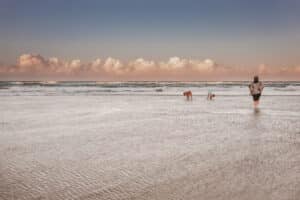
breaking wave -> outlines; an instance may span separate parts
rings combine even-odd
[[[208,90],[213,91],[216,95],[223,96],[229,95],[232,96],[238,96],[249,95],[248,87],[249,83],[245,81],[227,82],[184,82],[170,81],[166,82],[152,81],[142,81],[138,82],[134,81],[126,82],[108,82],[86,81],[8,81],[0,81],[0,96],[9,96],[16,95],[16,96],[29,95],[39,96],[48,95],[115,95],[181,95],[184,90],[192,90],[193,95],[207,95]],[[268,82],[264,82],[265,88],[263,95],[300,95],[300,82],[278,82],[270,81]]]

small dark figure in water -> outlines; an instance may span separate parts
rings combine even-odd
[[[213,100],[215,98],[215,94],[210,91],[209,91],[207,96],[207,100]]]
[[[187,100],[192,100],[192,93],[189,89],[189,91],[185,91],[183,94],[185,97],[186,95]]]
[[[263,83],[260,80],[259,82],[259,78],[258,76],[254,76],[254,80],[253,81],[249,86],[250,94],[251,94],[253,98],[253,102],[254,108],[257,108],[259,104],[259,100],[264,87]]]

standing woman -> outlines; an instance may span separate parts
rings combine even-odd
[[[249,86],[250,94],[252,95],[254,103],[254,108],[257,108],[259,103],[259,101],[262,91],[264,87],[263,83],[259,81],[259,77],[258,76],[254,76],[254,80],[253,81]]]

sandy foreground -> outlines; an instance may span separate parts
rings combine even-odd
[[[150,199],[168,200],[217,199],[296,200],[300,199],[300,96],[263,96],[260,112],[255,113],[251,106],[251,98],[247,96],[219,97],[214,101],[209,102],[202,96],[196,96],[192,102],[188,102],[179,96],[107,96],[0,96],[0,200],[21,199],[99,199],[107,200],[126,199],[135,199],[139,200]]]

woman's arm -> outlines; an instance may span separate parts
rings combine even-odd
[[[262,92],[264,88],[264,84],[261,82],[260,81],[259,90],[261,92]]]
[[[253,85],[251,84],[250,83],[248,87],[249,87],[250,94],[252,95],[253,89]]]

